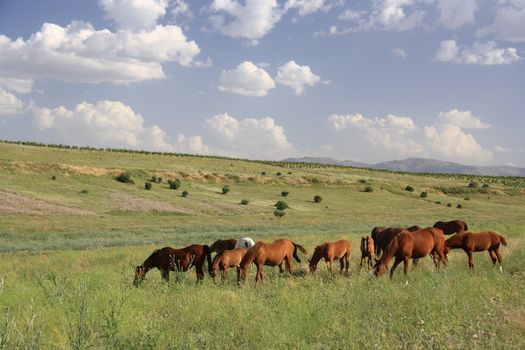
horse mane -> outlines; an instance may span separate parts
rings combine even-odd
[[[252,263],[255,258],[256,251],[255,246],[256,248],[258,243],[252,247],[249,249],[248,249],[246,253],[242,259],[239,265],[241,269],[245,269],[246,268]]]
[[[311,265],[318,263],[321,259],[324,253],[325,247],[326,249],[326,244],[322,244],[315,247],[312,257],[310,260],[310,264],[313,264]]]
[[[398,242],[403,232],[401,232],[401,233],[395,236],[390,242],[387,246],[382,255],[380,259],[386,266],[388,263],[392,258],[397,250],[399,245]]]

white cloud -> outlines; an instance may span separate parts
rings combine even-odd
[[[190,6],[186,1],[182,0],[176,0],[172,1],[173,5],[172,4],[173,7],[171,11],[172,15],[176,17],[180,16],[184,16],[189,19],[193,18],[193,13]]]
[[[277,75],[275,79],[277,83],[290,87],[294,90],[296,95],[300,95],[304,92],[304,88],[306,85],[313,86],[319,83],[321,78],[312,72],[309,66],[302,66],[298,65],[295,61],[291,60],[279,68]]]
[[[438,0],[437,7],[440,14],[438,20],[441,25],[448,29],[456,29],[468,24],[474,23],[475,19],[475,13],[478,9],[477,0]]]
[[[478,143],[472,134],[466,132],[462,129],[480,129],[489,128],[489,124],[483,122],[469,111],[462,111],[455,109],[446,112],[441,112],[435,122],[431,125],[419,128],[410,117],[401,117],[389,114],[386,118],[369,118],[360,114],[346,115],[332,115],[327,120],[329,126],[335,133],[334,149],[342,149],[352,154],[342,154],[342,156],[358,160],[371,162],[384,160],[385,154],[393,158],[417,156],[441,158],[475,163],[484,162],[492,158],[493,154]]]
[[[151,31],[132,32],[127,30],[112,32],[106,29],[96,31],[91,24],[83,22],[73,22],[65,27],[48,23],[43,24],[41,30],[26,40],[19,38],[14,41],[0,34],[0,75],[10,77],[6,85],[15,90],[18,82],[18,90],[27,90],[30,81],[37,77],[53,78],[61,80],[97,83],[102,82],[125,83],[154,79],[160,79],[165,77],[161,64],[165,62],[176,62],[185,66],[191,65],[195,56],[201,51],[195,42],[187,40],[180,27],[174,25],[162,26],[158,25]]]
[[[275,87],[275,83],[269,74],[263,69],[258,67],[250,61],[246,61],[239,64],[234,70],[223,70],[219,78],[221,85],[217,88],[221,91],[226,91],[248,96],[264,96],[268,94],[268,91]]]
[[[495,147],[494,145],[494,149],[496,152],[507,153],[511,152],[512,151],[508,148],[500,145],[496,145]]]
[[[458,46],[455,40],[448,40],[440,42],[440,47],[435,56],[435,61],[446,62],[452,62],[460,64],[496,65],[503,64],[509,64],[519,60],[520,58],[516,48],[499,48],[495,42],[491,41],[484,43],[477,42],[471,47],[466,47],[462,48]]]
[[[115,21],[118,27],[124,29],[129,29],[137,31],[144,29],[151,29],[155,27],[158,19],[165,15],[168,4],[168,0],[98,0],[100,6],[106,13],[106,17]]]
[[[178,135],[174,143],[170,143],[164,131],[158,125],[145,126],[143,117],[135,112],[132,108],[118,101],[110,101],[104,100],[94,104],[83,102],[71,109],[61,106],[53,108],[32,107],[33,122],[41,132],[54,132],[61,142],[83,145],[90,145],[104,147],[127,147],[137,149],[148,149],[162,151],[171,151],[193,153],[208,153],[209,149],[204,144],[199,136],[186,137],[182,135]]]
[[[5,75],[2,77],[0,77],[0,87],[4,87],[8,90],[18,93],[22,93],[22,94],[31,92],[33,84],[33,80],[29,78],[15,77],[8,77]],[[3,74],[8,74],[1,71],[1,65],[0,68],[0,73]],[[1,62],[1,57],[0,60]]]
[[[0,115],[9,115],[16,114],[21,112],[23,108],[23,103],[14,95],[0,88]]]
[[[213,145],[217,153],[238,157],[248,157],[276,159],[281,159],[287,155],[292,151],[292,145],[288,140],[283,128],[277,124],[273,118],[269,117],[259,119],[253,118],[249,118],[240,120],[233,117],[226,113],[215,116],[206,120],[205,125]]]
[[[326,11],[330,10],[333,6],[337,6],[340,2],[333,2],[326,0],[287,0],[284,6],[285,11],[292,9],[297,9],[299,16],[303,16],[311,14],[320,11]]]
[[[521,0],[500,0],[498,3],[498,7],[496,11],[496,15],[493,23],[477,30],[477,35],[482,37],[487,36],[491,36],[497,39],[517,43],[521,43],[525,42],[525,1]]]
[[[398,57],[404,60],[407,58],[407,54],[406,53],[403,49],[399,48],[393,48],[392,51],[393,54]]]

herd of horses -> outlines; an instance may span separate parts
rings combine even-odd
[[[502,272],[502,259],[499,249],[501,244],[507,246],[504,236],[491,231],[479,232],[468,232],[468,225],[459,219],[447,222],[439,221],[431,227],[424,228],[413,226],[408,228],[374,227],[370,236],[361,237],[361,253],[360,270],[365,262],[368,268],[373,268],[374,275],[379,277],[384,274],[390,262],[395,259],[390,271],[390,279],[399,263],[403,262],[405,276],[408,272],[410,259],[417,265],[417,260],[427,256],[431,257],[439,272],[442,263],[445,267],[448,262],[447,254],[453,249],[461,249],[467,254],[469,267],[472,273],[474,272],[473,252],[488,251],[494,267],[498,261]],[[253,263],[256,267],[255,287],[259,282],[263,283],[263,266],[279,267],[281,273],[285,272],[284,266],[291,276],[293,272],[293,261],[301,262],[297,252],[307,254],[306,248],[288,239],[278,239],[270,243],[260,241],[256,242],[246,237],[238,241],[234,239],[218,240],[210,246],[195,244],[179,249],[165,247],[154,251],[141,265],[136,267],[134,283],[136,286],[142,281],[149,270],[156,268],[160,270],[162,278],[168,282],[170,271],[186,272],[194,266],[198,283],[205,277],[204,266],[207,262],[209,275],[215,280],[219,269],[223,282],[227,277],[228,268],[237,268],[237,281],[240,285],[246,281],[248,270]],[[320,260],[324,258],[329,273],[334,274],[333,267],[334,260],[340,260],[340,273],[348,273],[350,256],[352,248],[350,242],[345,239],[334,242],[326,242],[316,246],[309,262],[310,273],[314,273]],[[447,235],[454,235],[447,239]],[[216,255],[212,258],[214,251]]]

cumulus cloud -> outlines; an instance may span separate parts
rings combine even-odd
[[[477,0],[438,0],[437,5],[439,16],[438,22],[446,28],[449,29],[456,29],[468,24],[474,23],[475,19],[475,13],[478,9]]]
[[[483,122],[469,111],[452,110],[445,112],[440,112],[438,117],[432,125],[422,127],[418,127],[410,117],[404,117],[389,115],[385,118],[374,118],[366,117],[361,114],[345,115],[332,115],[327,120],[329,126],[333,130],[337,146],[333,148],[349,150],[354,154],[345,154],[344,156],[364,161],[375,161],[384,160],[385,153],[394,158],[415,156],[434,157],[438,158],[442,157],[453,160],[473,162],[485,162],[493,157],[493,153],[484,148],[477,142],[472,134],[468,133],[463,129],[484,129],[491,126],[487,123]],[[380,158],[370,160],[381,153]]]
[[[398,57],[404,60],[407,58],[407,54],[406,53],[403,49],[399,48],[393,48],[392,51],[393,54]]]
[[[65,27],[45,22],[39,32],[32,34],[26,41],[21,38],[14,40],[0,34],[0,75],[7,78],[0,81],[4,85],[16,91],[27,92],[36,77],[53,78],[60,80],[96,83],[102,82],[125,83],[165,78],[161,63],[168,62],[176,62],[185,66],[190,66],[200,50],[196,43],[187,39],[180,27],[174,25],[156,26],[150,31],[133,32],[128,30],[121,30],[114,32],[107,30],[95,30],[91,24],[83,22],[73,22]]]
[[[311,14],[320,11],[327,11],[331,9],[331,8],[340,4],[341,3],[337,1],[333,2],[326,0],[288,0],[284,6],[285,11],[292,9],[297,9],[299,16],[303,16]]]
[[[238,65],[235,69],[229,70],[223,70],[220,76],[220,86],[217,88],[221,91],[226,91],[248,96],[264,96],[268,94],[268,91],[275,87],[275,83],[269,74],[263,69],[258,67],[250,61],[245,61]]]
[[[83,102],[71,109],[61,106],[54,108],[32,107],[33,121],[37,128],[43,132],[54,132],[57,139],[61,140],[66,143],[104,147],[127,147],[137,149],[145,149],[191,153],[208,153],[209,149],[198,136],[187,137],[183,135],[178,135],[174,142],[170,142],[165,132],[157,125],[146,126],[143,117],[135,112],[132,108],[118,101],[110,101],[104,100],[94,104]]]
[[[283,128],[277,124],[273,118],[269,117],[258,119],[254,118],[238,119],[226,113],[215,116],[205,121],[205,125],[209,135],[210,142],[218,153],[239,157],[250,157],[276,159],[281,159],[292,151],[292,145],[288,140]]]
[[[152,29],[157,23],[158,19],[165,15],[168,4],[168,0],[98,0],[99,5],[106,13],[106,17],[114,21],[119,28],[135,30]]]
[[[0,88],[0,115],[9,115],[16,114],[21,112],[23,108],[23,103],[14,95]]]
[[[491,41],[485,43],[475,42],[472,47],[463,47],[458,46],[455,40],[447,40],[442,42],[441,40],[440,47],[435,56],[435,61],[446,62],[451,62],[459,64],[497,65],[502,64],[509,64],[518,61],[520,58],[516,48],[499,48],[495,42]]]
[[[298,65],[295,61],[291,60],[279,68],[277,75],[275,79],[277,83],[290,87],[294,90],[296,95],[301,95],[304,91],[305,85],[312,86],[318,84],[321,80],[321,78],[312,72],[309,66],[302,66]]]
[[[497,39],[517,43],[521,43],[525,42],[525,1],[521,0],[499,0],[495,18],[492,24],[478,29],[477,35],[482,37],[487,36],[491,36]]]

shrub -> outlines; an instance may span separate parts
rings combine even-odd
[[[435,204],[441,204],[441,201],[436,201]]]
[[[179,179],[174,179],[176,180],[168,180],[169,188],[172,189],[176,190],[179,189],[182,183],[181,182]]]
[[[152,188],[152,183],[150,182],[145,182],[145,189],[147,190],[151,190]]]
[[[185,191],[182,192],[181,196],[183,197],[187,197],[189,194],[189,192],[185,190]]]
[[[411,186],[409,185],[405,187],[405,191],[412,192],[414,192],[414,188]]]
[[[465,198],[463,199],[467,201],[471,199],[469,197],[465,197]]]
[[[262,174],[260,175],[265,176],[266,174],[266,172],[264,171],[260,173]]]
[[[319,195],[315,195],[314,198],[314,202],[316,203],[320,203],[322,201],[322,197]]]
[[[447,203],[447,207],[451,207],[452,206],[451,203]]]
[[[477,182],[473,181],[471,181],[468,186],[468,187],[473,188],[478,188],[479,186],[479,184]]]
[[[460,209],[464,207],[460,204],[457,204],[456,208]]]
[[[281,172],[277,172],[276,174],[277,176],[281,176],[283,174]]]
[[[482,185],[482,188],[489,188],[489,184],[486,184],[486,183]]]
[[[364,192],[373,192],[373,187],[371,186],[367,186],[364,188]]]
[[[366,184],[367,180],[365,179],[360,179],[359,178],[358,183],[365,184]]]
[[[424,192],[421,192],[420,197],[423,198],[427,198],[428,194],[426,191],[422,191]]]
[[[275,210],[274,212],[274,216],[278,218],[279,219],[280,219],[285,215],[285,211],[283,210]]]
[[[87,194],[90,192],[86,189],[84,189],[79,192],[83,194]]]
[[[287,173],[290,175],[293,173],[290,171]]]
[[[229,186],[224,186],[222,189],[222,194],[224,194],[224,195],[228,193],[230,190]]]
[[[52,180],[56,180],[57,179],[55,175],[54,174],[51,178]]]
[[[277,201],[274,206],[275,206],[277,210],[283,211],[288,208],[289,208],[288,204],[286,202],[279,200],[281,201]]]
[[[240,203],[240,204],[245,205],[249,204],[249,200],[245,199],[242,199]]]
[[[282,191],[281,194],[282,197],[287,197],[289,193],[289,191]]]
[[[116,177],[117,182],[118,181],[124,183],[129,183],[133,184],[135,183],[131,176],[132,175],[128,172],[124,172],[120,174]]]
[[[154,175],[153,175],[151,179],[151,182],[157,183],[161,183],[162,181],[162,177],[158,177]]]

